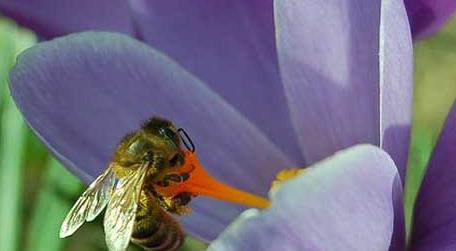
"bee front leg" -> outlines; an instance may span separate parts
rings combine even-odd
[[[186,192],[182,192],[171,198],[165,198],[165,202],[167,205],[167,211],[171,213],[174,213],[180,215],[186,215],[190,213],[191,213],[191,208],[187,206],[189,202],[190,202],[192,198],[191,194]]]
[[[166,187],[170,185],[170,183],[180,183],[185,181],[189,178],[189,174],[184,172],[185,173],[174,173],[166,174],[163,178],[163,179],[157,182],[158,185],[164,187]]]

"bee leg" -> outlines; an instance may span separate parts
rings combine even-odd
[[[191,208],[186,205],[191,201],[192,197],[192,195],[191,194],[186,192],[182,192],[171,198],[163,198],[163,202],[167,205],[165,207],[168,212],[180,215],[185,215],[191,213]]]
[[[172,173],[173,174],[168,174],[164,176],[162,180],[158,181],[156,184],[163,187],[166,187],[170,185],[170,182],[178,183],[182,182],[182,179],[180,175]]]
[[[182,206],[186,206],[191,200],[192,199],[192,195],[190,193],[186,192],[183,192],[173,197],[173,201],[177,204]]]
[[[180,176],[183,182],[184,181],[185,181],[189,179],[190,175],[189,173],[185,172],[183,173],[181,173]]]
[[[172,173],[165,175],[161,181],[157,182],[157,184],[163,187],[166,187],[170,185],[170,182],[179,183],[186,181],[190,177],[189,173],[183,172],[185,173],[176,174],[178,173]]]

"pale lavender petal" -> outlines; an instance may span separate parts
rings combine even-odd
[[[411,28],[412,34],[414,39],[419,39],[428,36],[437,31],[453,16],[456,9],[456,1],[452,0],[404,0],[407,10]]]
[[[391,158],[383,151],[377,147],[366,145],[360,145],[340,152],[333,156],[312,166],[306,173],[284,184],[272,196],[272,207],[263,211],[247,211],[237,220],[216,240],[210,246],[208,251],[279,250],[289,251],[342,250],[358,251],[375,250],[389,250],[393,232],[395,200],[394,196],[402,187],[394,185],[399,178],[397,170]]]
[[[40,35],[47,37],[52,37],[85,30],[91,30],[95,29],[100,30],[117,31],[131,34],[133,31],[133,27],[130,15],[130,12],[127,1],[123,0],[27,0],[0,0],[0,12],[12,18],[21,24],[32,29]]]
[[[278,70],[274,33],[273,7],[272,0],[194,0],[190,1],[170,0],[130,0],[142,38],[148,43],[164,52],[203,81],[211,88],[218,93],[258,127],[291,158],[302,164],[303,160],[292,126]]]
[[[150,116],[159,115],[170,119],[189,133],[198,150],[200,159],[210,173],[227,183],[254,193],[265,195],[271,181],[279,169],[295,165],[257,128],[218,95],[206,87],[203,83],[166,56],[140,42],[121,34],[101,32],[87,32],[68,36],[42,43],[24,52],[19,58],[10,75],[10,85],[13,97],[31,127],[56,155],[60,159],[72,170],[87,182],[91,180],[105,168],[120,138],[128,132],[139,127],[141,122]],[[195,213],[185,219],[185,225],[190,232],[205,239],[213,238],[241,211],[241,207],[230,204],[196,198],[193,204]]]
[[[407,165],[410,135],[412,108],[413,80],[413,50],[408,21],[405,8],[402,4],[398,4],[398,0],[382,0],[379,41],[379,62],[380,74],[379,79],[380,87],[380,146],[390,154],[399,169],[402,180],[405,180],[405,169]]]
[[[381,122],[385,126],[382,132],[390,130],[394,131],[392,140],[402,144],[409,130],[396,130],[395,127],[409,126],[411,116],[407,113],[405,118],[397,119],[399,115],[403,115],[409,110],[410,80],[411,69],[408,65],[411,51],[406,50],[400,55],[394,56],[390,55],[402,47],[409,48],[409,29],[403,25],[406,15],[403,9],[403,3],[399,0],[380,1],[348,0],[313,1],[292,0],[275,2],[275,9],[278,55],[281,74],[293,121],[306,162],[311,163],[345,147],[362,142],[381,145]],[[405,168],[405,145],[392,145],[390,153],[398,164],[402,175]],[[390,109],[391,105],[380,102],[390,102],[390,96],[400,99],[393,104],[407,104],[406,108],[399,107],[399,113]],[[381,32],[381,24],[390,24],[390,19],[400,21],[397,26],[387,27]],[[381,59],[389,64],[381,67]],[[393,31],[398,38],[389,38]],[[380,40],[385,47],[379,49]],[[392,70],[397,67],[399,75]],[[407,64],[403,67],[398,67],[403,63]],[[389,80],[388,84],[382,80]]]
[[[412,237],[411,240],[411,250],[418,251],[452,250],[456,249],[456,179],[456,102],[454,102],[432,155],[417,198],[415,206]]]

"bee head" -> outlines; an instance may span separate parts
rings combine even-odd
[[[159,137],[163,140],[168,142],[173,145],[179,148],[181,144],[181,140],[178,133],[178,129],[169,121],[158,117],[153,117],[144,122],[142,126],[142,130],[146,132]]]
[[[182,143],[181,138],[178,130],[170,121],[157,117],[153,117],[145,122],[142,126],[142,130],[149,135],[153,135],[154,140],[152,140],[155,146],[161,149],[163,157],[167,165],[172,167],[178,165],[182,165],[184,160],[182,148],[181,147]]]

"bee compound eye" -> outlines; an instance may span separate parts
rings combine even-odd
[[[176,132],[169,128],[165,127],[159,129],[159,134],[167,138],[173,142],[174,144],[178,145],[179,139],[179,137]]]

